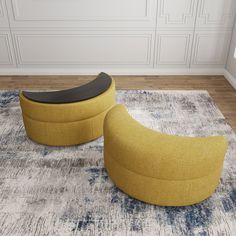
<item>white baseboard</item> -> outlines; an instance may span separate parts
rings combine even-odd
[[[171,69],[168,68],[164,69],[159,69],[147,68],[141,69],[135,68],[131,69],[107,68],[94,68],[92,69],[86,68],[33,68],[0,68],[0,75],[95,75],[102,71],[108,73],[112,75],[225,75],[225,71],[224,68],[185,68],[181,69],[177,68]]]
[[[228,81],[234,88],[235,90],[236,88],[236,78],[232,75],[225,69],[224,75],[225,77]]]

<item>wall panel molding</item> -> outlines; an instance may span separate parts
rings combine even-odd
[[[157,23],[158,27],[168,27],[166,28],[173,27],[182,27],[186,28],[190,27],[194,27],[195,18],[197,7],[197,0],[174,0],[176,1],[170,0],[158,0],[158,2]]]
[[[7,13],[6,9],[5,0],[0,0],[0,28],[5,28],[9,27]]]
[[[80,65],[83,66],[97,66],[134,67],[151,67],[153,63],[154,34],[151,32],[134,32],[130,33],[126,31],[119,32],[115,31],[115,32],[106,31],[102,32],[74,31],[67,32],[61,31],[51,33],[47,31],[23,31],[16,31],[13,33],[17,54],[18,62],[19,66],[44,66],[48,67],[53,66],[57,66],[61,67],[62,65],[71,67]]]
[[[10,37],[10,32],[1,30],[0,33],[0,67],[10,66],[14,66],[15,65],[15,61],[13,52],[11,36]]]
[[[207,67],[211,66],[215,67],[220,66],[224,66],[226,63],[229,45],[231,37],[231,31],[197,31],[195,35],[193,52],[192,59],[192,66],[203,67]]]
[[[3,18],[4,17],[3,8],[3,4],[2,0],[0,0],[0,17]]]
[[[2,67],[15,66],[17,72],[33,69],[44,71],[52,69],[57,71],[61,68],[69,68],[73,71],[86,69],[103,70],[103,68],[131,71],[135,70],[140,71],[146,69],[157,72],[166,71],[186,71],[194,69],[205,69],[211,68],[215,71],[225,66],[231,31],[236,11],[236,0],[111,0],[0,0],[0,56]]]
[[[197,27],[200,28],[232,28],[234,22],[236,10],[236,1],[234,0],[199,0],[199,4],[197,20]]]
[[[31,1],[33,0],[8,0],[8,6],[10,13],[10,19],[12,27],[155,27],[156,4],[156,0],[99,0],[101,1],[93,0],[88,1],[86,0],[71,1],[73,0],[62,0],[59,2],[51,0]]]
[[[183,31],[179,32],[167,31],[161,32],[163,31],[159,31],[158,33],[157,31],[157,44],[156,67],[189,67],[190,61],[190,57],[192,42],[192,38],[193,34],[192,31]]]

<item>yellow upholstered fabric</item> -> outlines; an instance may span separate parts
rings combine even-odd
[[[118,187],[130,195],[140,200],[154,204],[168,206],[177,206],[190,205],[201,201],[209,197],[214,191],[218,184],[223,164],[225,154],[227,150],[227,142],[225,138],[221,136],[207,137],[183,137],[164,134],[154,131],[143,126],[133,119],[127,112],[123,105],[117,105],[109,111],[105,118],[104,127],[104,152],[105,166],[111,178]]]
[[[103,126],[104,118],[108,110],[115,105],[115,84],[114,80],[108,90],[98,96],[91,99],[79,102],[62,104],[50,104],[35,102],[28,99],[21,93],[20,96],[20,101],[25,128],[28,136],[33,140],[39,143],[54,146],[64,146],[84,143],[95,139],[103,135]]]

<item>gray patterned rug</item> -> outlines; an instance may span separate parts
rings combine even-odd
[[[219,110],[215,105],[208,93],[204,91],[118,91],[117,96],[118,103],[125,103],[132,116],[148,127],[171,134],[195,136],[216,135],[226,135],[229,141],[229,148],[226,159],[220,185],[212,197],[200,204],[187,207],[161,207],[145,204],[130,197],[118,190],[109,179],[103,165],[103,139],[101,138],[85,145],[63,148],[49,147],[36,144],[26,137],[21,117],[18,98],[18,92],[2,91],[0,95],[0,235],[60,235],[64,236],[71,235],[143,235],[147,236],[158,235],[164,236],[175,235],[197,235],[201,236],[212,235],[235,235],[236,229],[236,136]]]

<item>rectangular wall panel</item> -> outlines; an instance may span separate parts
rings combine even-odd
[[[8,7],[10,14],[11,24],[12,26],[31,27],[104,27],[155,27],[156,0],[98,0],[37,0],[8,0]]]
[[[7,67],[15,65],[13,51],[12,46],[12,42],[11,38],[10,33],[9,31],[4,31],[0,30],[0,67]]]
[[[96,31],[89,32],[87,31],[59,31],[51,33],[47,31],[41,32],[43,31],[24,31],[14,32],[15,46],[17,50],[19,65],[24,66],[73,66],[101,66],[138,67],[148,67],[152,66],[153,60],[152,54],[154,45],[154,39],[152,32],[134,32],[130,33],[126,31]]]
[[[220,66],[224,66],[226,63],[229,45],[231,37],[231,31],[197,31],[195,37],[194,41],[194,45],[192,59],[192,66],[198,67],[202,67],[206,66],[208,67],[212,66],[215,67]]]
[[[195,19],[197,8],[197,0],[158,0],[157,22],[158,29],[159,28],[192,28],[194,27]]]
[[[6,9],[5,0],[0,0],[0,28],[2,28],[9,27],[7,14]]]
[[[198,11],[196,26],[198,28],[216,28],[214,29],[221,28],[232,28],[234,22],[236,10],[236,1],[234,0],[199,0],[199,4]]]
[[[182,68],[185,67],[189,67],[190,61],[191,50],[192,42],[192,38],[193,34],[192,31],[161,31],[157,32],[157,43],[156,50],[157,48],[156,61],[156,66],[159,67],[178,67]]]

